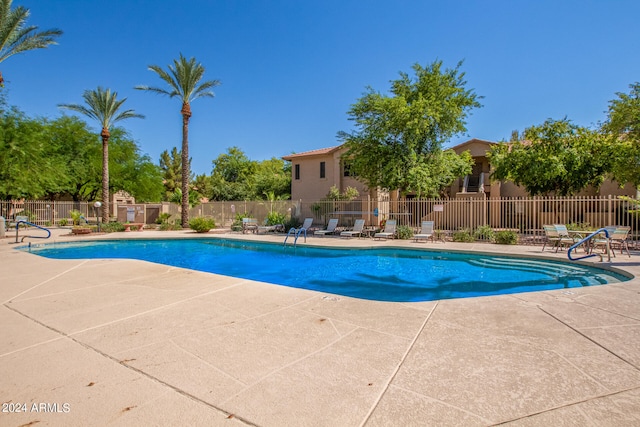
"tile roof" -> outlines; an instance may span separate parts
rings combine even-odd
[[[307,151],[306,152],[296,153],[288,155],[281,157],[285,160],[291,160],[295,158],[310,156],[329,154],[335,151],[341,147],[341,146],[336,146],[319,149]]]

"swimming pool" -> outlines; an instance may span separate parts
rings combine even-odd
[[[406,302],[471,297],[598,285],[626,281],[629,277],[611,271],[588,266],[543,260],[491,255],[389,248],[355,249],[335,249],[311,247],[284,247],[278,244],[219,239],[139,239],[59,243],[19,248],[45,257],[60,259],[80,259],[121,258],[143,260],[173,266],[288,286],[371,300]]]

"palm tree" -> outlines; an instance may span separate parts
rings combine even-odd
[[[162,80],[168,84],[168,89],[141,85],[134,87],[140,90],[145,90],[181,99],[182,103],[181,113],[182,117],[182,148],[181,152],[182,164],[182,181],[181,185],[182,199],[182,205],[181,219],[183,228],[187,228],[189,219],[189,181],[190,175],[188,143],[188,127],[191,114],[190,102],[200,97],[214,97],[214,93],[210,89],[220,84],[220,80],[211,80],[200,83],[205,71],[204,67],[193,58],[187,60],[181,53],[179,59],[174,61],[174,65],[168,65],[168,72],[156,65],[149,66],[150,70],[156,72]]]
[[[37,26],[26,26],[26,21],[30,14],[29,10],[23,7],[17,7],[11,11],[12,0],[0,0],[0,62],[15,54],[30,50],[41,48],[45,48],[52,44],[57,44],[54,39],[61,35],[63,31],[56,29],[52,29],[42,32],[36,32]],[[0,86],[4,86],[4,79],[0,71]]]
[[[83,93],[83,97],[87,106],[76,104],[59,104],[59,107],[80,113],[98,121],[102,128],[100,135],[102,139],[103,153],[102,184],[102,218],[103,222],[109,222],[109,168],[108,141],[110,137],[109,129],[115,123],[122,120],[130,118],[144,118],[144,116],[136,113],[132,110],[118,111],[127,98],[117,101],[117,92],[99,87],[95,90],[87,90]]]

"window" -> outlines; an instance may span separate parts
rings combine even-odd
[[[326,163],[324,162],[320,162],[320,178],[325,178],[326,172]]]
[[[300,165],[298,164],[297,163],[294,167],[294,176],[295,180],[299,180],[300,178]]]

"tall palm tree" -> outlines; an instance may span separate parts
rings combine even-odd
[[[109,167],[108,143],[110,136],[110,129],[115,122],[130,118],[144,118],[144,116],[136,113],[132,110],[119,111],[126,98],[117,101],[117,92],[99,87],[95,90],[87,90],[83,93],[83,97],[87,106],[76,104],[59,104],[60,108],[68,109],[80,113],[98,121],[102,128],[100,135],[102,139],[103,153],[102,182],[102,216],[103,222],[109,222]]]
[[[188,143],[188,131],[189,121],[192,114],[190,104],[194,100],[200,97],[215,97],[212,88],[220,84],[220,80],[209,80],[201,83],[205,68],[193,58],[187,60],[181,53],[179,59],[174,61],[174,65],[168,65],[168,72],[156,65],[149,66],[150,70],[156,72],[162,80],[168,84],[168,89],[141,85],[134,87],[140,90],[145,90],[181,99],[182,105],[181,113],[182,117],[182,149],[181,153],[182,163],[182,181],[181,185],[182,199],[182,210],[181,215],[182,227],[188,227],[189,215],[189,181],[190,175]]]
[[[56,29],[52,29],[41,32],[36,32],[37,26],[26,26],[26,22],[30,14],[29,10],[21,6],[11,10],[12,0],[0,0],[0,62],[15,54],[30,50],[41,48],[45,48],[52,44],[57,44],[55,38],[61,35],[63,31]],[[0,71],[0,86],[4,86],[4,79]]]

